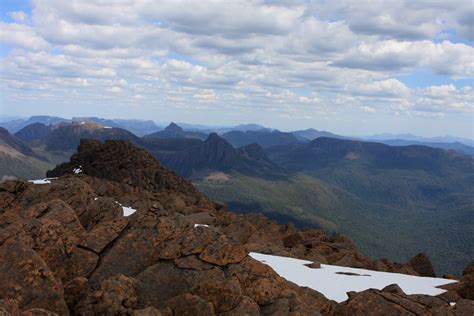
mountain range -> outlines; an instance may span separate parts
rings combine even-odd
[[[219,173],[240,172],[238,173],[266,176],[270,176],[281,169],[267,157],[261,146],[255,143],[244,146],[236,149],[223,138],[215,133],[211,133],[206,140],[198,145],[189,148],[169,155],[162,156],[158,155],[164,164],[182,176],[194,179],[206,178]]]
[[[0,260],[0,311],[7,315],[298,315],[368,315],[374,312],[385,315],[468,315],[474,313],[474,262],[467,266],[460,277],[437,278],[429,257],[421,252],[403,264],[380,258],[372,260],[360,253],[352,241],[342,234],[329,234],[319,228],[296,229],[292,224],[279,224],[259,214],[238,215],[200,193],[190,182],[165,167],[148,152],[124,140],[82,140],[71,158],[48,172],[46,180],[29,182],[19,180],[0,182],[0,257],[8,260]],[[210,135],[209,142],[219,141],[216,135]],[[308,278],[318,281],[307,285]]]
[[[141,137],[125,129],[87,121],[75,120],[51,125],[35,123],[25,127],[13,136],[3,129],[0,162],[2,168],[0,176],[7,178],[14,177],[30,179],[43,177],[45,172],[58,164],[68,160],[82,139],[109,140],[125,140],[148,151],[166,166],[180,175],[192,179],[197,188],[215,200],[228,204],[231,210],[243,213],[257,211],[283,222],[293,221],[298,226],[322,227],[334,232],[343,232],[355,240],[364,253],[374,258],[384,256],[394,260],[405,260],[417,252],[423,251],[429,254],[438,273],[457,272],[472,258],[474,226],[472,213],[474,209],[474,175],[472,158],[459,152],[417,145],[403,146],[390,146],[378,143],[339,137],[313,137],[327,133],[310,130],[298,135],[271,130],[240,131],[221,134],[187,131],[173,123],[161,132]]]
[[[449,135],[433,137],[422,137],[411,134],[391,134],[385,133],[383,134],[378,134],[366,137],[362,137],[365,139],[377,141],[392,140],[404,140],[417,142],[432,143],[453,143],[457,142],[466,145],[470,146],[474,146],[474,140],[472,139],[465,138]]]

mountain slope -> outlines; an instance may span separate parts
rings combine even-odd
[[[8,177],[25,178],[29,179],[34,178],[39,178],[44,176],[44,170],[52,166],[47,160],[36,153],[26,144],[18,138],[10,134],[6,129],[0,128],[0,180]]]
[[[325,131],[321,131],[311,128],[304,130],[300,130],[291,132],[292,134],[305,138],[309,140],[313,140],[317,138],[324,137],[336,138],[341,139],[345,139],[346,137]]]
[[[366,217],[379,217],[382,223],[378,228],[380,232],[387,231],[397,232],[409,239],[395,238],[393,242],[409,249],[425,249],[433,258],[438,271],[458,270],[469,261],[474,250],[474,240],[468,236],[474,229],[474,163],[472,158],[455,152],[423,146],[407,146],[393,147],[376,143],[320,138],[310,143],[270,148],[267,152],[270,158],[289,169],[310,175],[357,197],[366,207],[367,212]],[[352,213],[350,205],[346,205],[345,210],[347,217],[356,219]],[[439,231],[445,231],[447,243],[439,241]],[[447,251],[454,253],[448,261],[441,257]],[[362,244],[363,249],[370,248],[370,244]],[[460,223],[453,227],[453,222]]]
[[[141,136],[149,134],[154,132],[160,129],[152,120],[143,120],[121,119],[106,119],[94,117],[73,117],[73,122],[79,122],[77,123],[86,122],[93,122],[99,124],[103,126],[119,128],[128,130],[136,135]]]
[[[54,125],[47,125],[37,122],[39,123],[34,123],[26,126],[14,134],[17,137],[26,143],[33,144],[40,144],[45,141],[47,137],[53,130],[55,128]]]
[[[194,138],[203,140],[207,138],[207,134],[201,132],[185,131],[181,127],[174,123],[170,123],[164,130],[152,133],[152,134],[145,135],[146,138]]]
[[[474,145],[474,140],[466,138],[458,137],[449,135],[433,137],[422,137],[410,134],[389,134],[385,133],[383,134],[379,134],[370,136],[365,138],[371,141],[378,141],[382,142],[388,140],[401,139],[409,141],[428,143],[450,143],[457,142],[473,147]]]
[[[279,170],[278,166],[269,160],[259,145],[254,144],[242,148],[236,149],[225,140],[215,133],[211,133],[205,142],[180,152],[166,156],[161,157],[164,164],[181,175],[187,177],[201,177],[213,172],[220,171],[225,172],[236,171],[244,173],[263,174],[268,174]]]
[[[450,192],[458,192],[469,189],[474,182],[474,163],[471,157],[440,149],[436,149],[424,146],[398,146],[394,147],[377,143],[333,139],[329,138],[319,138],[306,145],[299,145],[291,147],[278,147],[270,148],[267,152],[274,161],[291,170],[302,171],[311,174],[343,189],[363,197],[384,203],[388,201],[394,204],[407,205],[402,200],[432,203]]]
[[[11,133],[15,133],[27,126],[36,123],[41,123],[47,125],[53,125],[61,123],[68,123],[72,121],[70,120],[59,117],[51,116],[32,116],[27,119],[20,119],[8,122],[4,122],[0,123],[0,126],[5,128],[11,132]]]
[[[0,128],[0,142],[4,145],[10,147],[15,150],[24,155],[33,157],[38,158],[40,158],[30,147],[21,140],[13,135],[10,134],[6,129],[2,128]]]
[[[261,130],[257,131],[231,131],[220,135],[235,147],[239,147],[248,145],[254,143],[256,143],[264,147],[270,146],[287,144],[292,143],[300,143],[297,137],[291,133],[286,133],[275,130],[274,131],[266,130]]]
[[[474,147],[463,144],[464,143],[456,142],[447,143],[441,142],[425,142],[408,140],[400,139],[394,139],[390,140],[382,140],[378,142],[392,146],[406,146],[413,145],[426,146],[435,148],[439,148],[447,150],[454,150],[462,154],[468,155],[474,158]]]
[[[228,211],[225,206],[213,202],[195,190],[190,183],[162,167],[150,154],[125,141],[83,141],[71,161],[55,168],[51,173],[60,177],[44,184],[10,181],[0,185],[0,237],[0,257],[9,259],[0,262],[0,309],[10,314],[113,315],[261,315],[288,314],[291,310],[304,315],[367,315],[377,309],[387,315],[410,309],[421,315],[458,313],[469,314],[473,309],[471,305],[472,268],[468,267],[461,283],[438,279],[442,283],[452,283],[449,291],[435,296],[406,294],[394,285],[363,291],[359,288],[345,302],[337,303],[312,289],[286,281],[261,260],[254,259],[260,252],[308,260],[305,269],[325,270],[321,263],[332,265],[334,277],[346,284],[367,276],[341,273],[348,266],[380,271],[402,273],[414,276],[431,274],[429,258],[420,254],[404,265],[386,260],[370,260],[361,254],[350,240],[341,235],[330,236],[320,229],[297,230],[292,225],[279,225],[260,215],[237,215]],[[458,302],[455,307],[449,305],[450,300]]]
[[[118,128],[108,128],[94,123],[80,122],[82,123],[65,124],[56,126],[46,138],[45,143],[47,150],[52,151],[58,151],[75,149],[79,144],[81,139],[112,140],[110,139],[121,140],[128,140],[134,143],[140,143],[140,138],[126,130]]]

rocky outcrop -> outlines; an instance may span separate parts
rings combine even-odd
[[[443,298],[423,295],[408,295],[395,285],[391,285],[381,290],[375,290],[371,289],[357,293],[353,292],[349,294],[349,299],[339,307],[339,314],[342,315],[429,315],[470,315],[474,314],[474,302],[470,300],[461,300],[452,304]]]
[[[78,148],[78,152],[71,157],[70,162],[64,163],[58,166],[53,170],[47,172],[47,177],[57,177],[68,174],[73,174],[78,171],[94,177],[125,183],[131,186],[152,191],[175,191],[189,193],[194,193],[195,189],[190,183],[177,176],[171,171],[165,168],[150,154],[146,151],[137,147],[126,141],[106,141],[105,143],[95,140],[82,140]]]
[[[248,256],[250,251],[307,259],[316,262],[417,274],[410,266],[384,261],[372,261],[360,254],[350,240],[340,235],[329,236],[321,229],[296,230],[292,225],[280,225],[259,214],[237,215],[195,191],[189,183],[166,170],[147,153],[125,142],[113,141],[103,143],[84,140],[70,162],[57,167],[50,175],[60,177],[49,184],[37,185],[19,181],[0,183],[0,258],[9,258],[0,262],[0,311],[11,314],[88,315],[347,315],[364,315],[378,311],[388,314],[420,314],[439,313],[445,316],[471,312],[472,301],[468,299],[472,283],[472,269],[468,268],[462,281],[447,292],[452,294],[450,298],[407,295],[394,285],[381,291],[371,290],[351,295],[347,302],[339,304],[308,288],[302,288],[282,278],[268,266]],[[135,214],[124,217],[122,205],[136,209]],[[79,167],[82,171],[76,174],[74,169]],[[450,306],[449,302],[457,302],[456,306]]]
[[[415,255],[412,259],[409,260],[408,265],[412,267],[420,276],[432,277],[436,277],[435,271],[429,258],[426,254],[422,253]]]

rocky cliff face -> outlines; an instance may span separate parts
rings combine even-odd
[[[76,315],[365,315],[376,313],[390,315],[434,314],[445,315],[469,315],[474,311],[472,292],[474,275],[472,267],[466,269],[462,282],[450,285],[449,291],[438,297],[405,294],[394,286],[352,294],[346,302],[339,304],[308,288],[301,288],[281,278],[272,269],[247,255],[249,251],[306,259],[317,262],[418,275],[417,271],[428,271],[425,257],[412,260],[411,265],[394,263],[384,260],[372,261],[360,254],[351,241],[341,235],[329,236],[321,229],[296,230],[292,225],[280,225],[260,215],[236,215],[195,191],[191,184],[166,169],[148,153],[123,141],[83,141],[69,163],[60,165],[47,175],[59,178],[40,185],[18,181],[0,183],[0,294],[0,313],[32,315],[43,314]],[[124,216],[124,206],[137,210],[131,216]],[[458,302],[453,307],[447,302]]]
[[[215,133],[211,133],[207,139],[203,143],[180,152],[164,157],[164,163],[172,169],[177,171],[181,175],[187,177],[192,177],[195,172],[201,173],[206,170],[212,171],[215,170],[227,172],[228,171],[235,171],[247,174],[257,175],[264,172],[266,173],[280,170],[279,167],[268,159],[260,146],[256,144],[249,145],[238,149],[236,149],[224,139]]]

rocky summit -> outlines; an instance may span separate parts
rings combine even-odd
[[[360,292],[350,292],[346,301],[338,303],[309,288],[300,287],[282,278],[267,265],[249,257],[249,251],[308,260],[317,264],[327,264],[415,275],[434,275],[431,263],[425,255],[416,256],[405,265],[385,260],[370,260],[361,254],[350,240],[339,234],[329,236],[321,229],[314,228],[298,230],[290,224],[281,225],[258,214],[237,215],[228,211],[225,206],[211,201],[188,182],[165,168],[149,153],[124,141],[86,141],[81,143],[69,162],[60,165],[48,173],[49,179],[42,184],[20,181],[10,181],[0,184],[0,315],[279,315],[474,315],[474,263],[467,267],[459,281],[445,286],[446,292],[437,296],[408,295],[396,285],[390,285],[381,290],[370,289]]]

